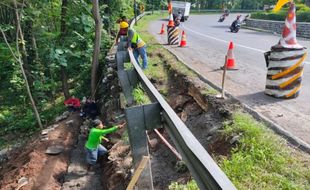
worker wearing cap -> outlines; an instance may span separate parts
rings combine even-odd
[[[120,36],[126,36],[127,34],[128,29],[129,25],[127,20],[126,17],[122,17],[122,19],[118,21],[120,25],[120,29],[117,35],[116,40],[116,44],[118,44],[118,39],[119,41]]]
[[[103,124],[101,120],[97,119],[93,121],[93,123],[95,127],[90,130],[88,137],[88,139],[85,145],[87,153],[86,154],[86,160],[88,164],[88,170],[89,170],[96,164],[98,156],[105,155],[103,154],[107,153],[107,149],[102,145],[101,144],[101,140],[103,139],[107,141],[109,140],[103,136],[105,135],[114,132],[118,129],[123,127],[126,123],[123,124],[118,126],[114,126],[110,128],[106,129],[103,129],[107,127]]]
[[[130,28],[128,30],[128,50],[131,51],[132,49],[135,58],[138,64],[140,65],[139,60],[139,54],[141,57],[143,62],[142,65],[142,69],[147,69],[147,59],[146,44],[142,39],[140,36],[134,29]]]

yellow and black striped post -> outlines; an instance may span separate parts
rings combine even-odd
[[[304,66],[304,62],[306,58],[307,54],[306,52],[306,48],[293,49],[283,48],[272,48],[271,51],[266,53],[265,56],[268,70],[266,84],[265,94],[272,96],[272,97],[285,99],[296,98],[299,94],[302,85],[301,85]]]
[[[179,43],[179,36],[180,32],[179,27],[173,26],[167,26],[167,30],[168,44],[171,45],[178,45]]]

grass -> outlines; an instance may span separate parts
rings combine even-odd
[[[250,115],[236,111],[230,121],[223,123],[224,127],[222,135],[229,139],[236,135],[241,135],[240,141],[228,156],[224,157],[217,157],[213,155],[219,165],[236,187],[241,190],[252,189],[262,189],[266,190],[281,189],[305,190],[310,188],[310,156],[287,146],[286,141],[276,135],[270,130],[262,124],[257,122]],[[196,75],[180,62],[162,46],[156,42],[155,38],[147,32],[148,24],[151,20],[157,19],[163,17],[160,15],[153,15],[144,17],[136,28],[148,45],[148,52],[152,52],[149,60],[150,68],[145,72],[149,78],[153,78],[157,80],[162,80],[167,82],[168,76],[167,68],[175,69],[184,74],[194,77]],[[194,190],[198,189],[194,179],[186,184],[180,184],[173,181],[169,187],[170,190],[182,190],[180,189]],[[217,92],[213,89],[205,89],[201,94],[216,94]],[[153,63],[157,66],[152,67]]]
[[[148,60],[148,69],[144,71],[146,75],[150,79],[156,79],[159,84],[163,84],[167,83],[169,74],[169,70],[178,70],[181,74],[192,77],[197,77],[197,75],[183,64],[172,54],[160,44],[156,40],[148,31],[146,27],[150,21],[162,18],[166,16],[160,13],[154,13],[156,14],[146,16],[138,22],[138,25],[134,27],[141,37],[147,44]],[[168,89],[164,86],[159,87],[159,91],[164,95],[167,95]]]
[[[214,95],[212,96],[219,94],[219,92],[213,88],[209,87],[210,88],[207,88],[201,91],[201,94],[204,95]]]
[[[199,189],[195,181],[193,180],[190,181],[186,184],[185,185],[177,183],[178,182],[172,182],[169,186],[169,190],[199,190]]]
[[[128,62],[129,63],[124,63],[124,69],[127,70],[131,70],[133,67],[132,63]]]
[[[151,102],[149,98],[145,92],[144,91],[140,83],[139,85],[137,85],[136,89],[135,87],[132,93],[134,97],[134,101],[135,99],[136,104],[140,105],[152,103]]]
[[[135,28],[135,29],[140,35],[147,45],[147,51],[149,55],[151,51],[151,58],[149,59],[149,63],[152,67],[155,63],[155,68],[151,68],[147,69],[145,73],[148,75],[153,76],[157,76],[162,77],[163,75],[164,74],[158,75],[158,73],[162,73],[166,71],[160,69],[158,72],[158,66],[164,62],[169,62],[171,67],[181,72],[182,74],[195,77],[197,75],[189,69],[183,64],[177,60],[177,58],[161,45],[156,40],[149,32],[148,34],[148,27],[146,27],[150,21],[157,19],[163,18],[166,17],[159,13],[148,16],[144,17],[141,21],[140,19],[138,26],[133,27]],[[162,57],[160,57],[156,55],[160,55]],[[155,71],[157,72],[152,72]]]
[[[297,189],[306,189],[310,187],[310,159],[309,155],[300,153],[300,152],[288,147],[286,141],[273,133],[270,129],[266,128],[263,124],[259,123],[246,113],[236,112],[233,116],[233,124],[224,123],[225,129],[224,134],[229,137],[237,134],[242,135],[240,142],[237,147],[234,148],[230,157],[222,158],[220,161],[220,166],[236,186],[239,189],[288,189],[292,190]]]

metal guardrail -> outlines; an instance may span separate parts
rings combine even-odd
[[[201,190],[236,190],[236,188],[224,173],[218,166],[212,158],[174,111],[144,74],[142,70],[136,61],[132,52],[121,51],[116,54],[119,75],[122,87],[127,100],[132,101],[132,86],[129,84],[136,84],[139,80],[154,103],[148,105],[137,107],[131,107],[126,110],[127,119],[129,119],[128,124],[131,129],[129,129],[129,135],[142,137],[142,139],[135,138],[135,142],[130,142],[134,146],[133,151],[134,160],[141,159],[141,155],[147,151],[148,151],[147,147],[141,147],[141,144],[145,144],[145,130],[147,130],[160,127],[158,124],[164,125],[169,134],[169,135],[197,183]],[[130,62],[134,65],[134,69],[130,71],[124,71],[124,66],[122,65],[129,54]],[[130,26],[131,28],[134,24],[134,18]],[[144,15],[140,15],[136,20],[140,19]],[[145,116],[146,115],[153,118],[146,119]],[[144,114],[144,118],[140,117]],[[120,51],[122,48],[118,48]],[[142,129],[144,123],[144,128]]]

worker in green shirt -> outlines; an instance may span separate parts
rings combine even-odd
[[[106,153],[107,153],[107,149],[102,145],[101,144],[101,140],[103,139],[107,141],[109,140],[105,138],[104,135],[115,132],[118,129],[123,127],[126,123],[123,124],[118,126],[114,126],[110,128],[106,129],[102,129],[106,127],[107,126],[103,125],[102,121],[98,119],[95,120],[94,121],[94,125],[97,127],[92,128],[89,133],[88,139],[85,145],[87,153],[86,156],[86,160],[88,164],[88,170],[89,170],[96,164],[98,156],[100,156]]]

